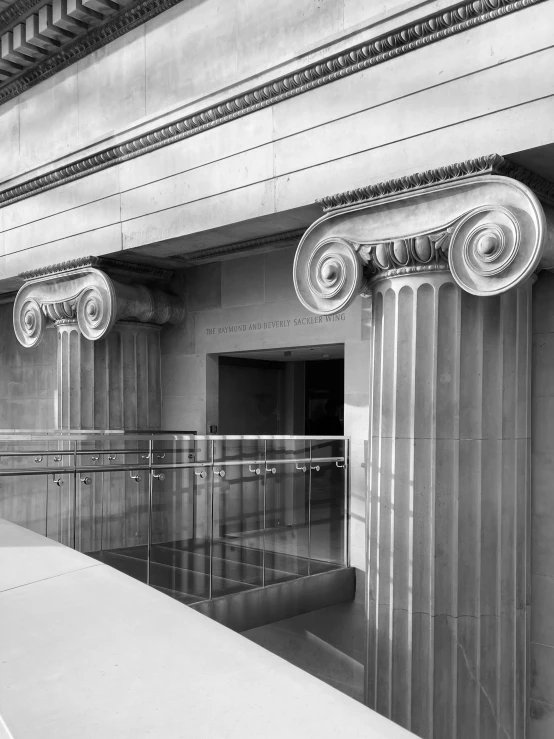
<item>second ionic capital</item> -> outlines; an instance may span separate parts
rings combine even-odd
[[[154,324],[179,323],[184,319],[184,306],[180,297],[143,284],[127,284],[116,280],[94,265],[94,259],[88,264],[82,266],[77,263],[62,266],[59,270],[53,268],[44,275],[31,275],[20,289],[15,299],[13,316],[14,328],[17,339],[24,347],[32,347],[40,342],[48,325],[70,321],[76,322],[82,335],[92,341],[103,338],[117,321],[125,319]]]
[[[449,270],[457,284],[468,293],[480,296],[500,294],[523,282],[538,269],[554,267],[554,231],[547,216],[554,201],[554,185],[550,189],[543,184],[534,191],[529,185],[537,182],[536,176],[523,176],[521,168],[509,168],[503,158],[493,156],[348,193],[323,200],[329,211],[307,230],[298,247],[294,268],[294,283],[299,300],[311,311],[321,314],[342,312],[359,295],[369,295],[373,285],[381,279]]]

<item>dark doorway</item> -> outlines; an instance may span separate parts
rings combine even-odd
[[[343,436],[344,432],[344,360],[340,359],[330,360],[310,361],[306,362],[305,375],[305,435]]]
[[[224,434],[253,435],[278,435],[283,433],[283,404],[284,364],[279,362],[229,357],[219,357],[219,433]]]
[[[319,347],[303,347],[286,350],[265,350],[219,357],[219,423],[218,433],[244,435],[308,435],[341,436],[344,432],[344,345]]]

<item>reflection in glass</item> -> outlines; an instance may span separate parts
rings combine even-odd
[[[150,585],[184,603],[192,603],[327,571],[347,564],[347,478],[348,442],[342,438],[270,437],[203,437],[188,435],[143,435],[105,434],[74,436],[60,434],[42,439],[0,438],[0,516],[61,542]]]

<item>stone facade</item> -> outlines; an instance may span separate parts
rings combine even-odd
[[[218,354],[343,344],[345,363],[345,434],[351,438],[350,560],[359,573],[356,602],[348,608],[249,635],[261,643],[281,642],[281,653],[301,651],[299,634],[311,630],[357,664],[337,659],[338,675],[319,674],[425,739],[543,739],[554,732],[554,651],[551,460],[554,437],[551,416],[554,237],[552,29],[554,4],[537,0],[485,0],[463,3],[288,0],[272,4],[243,0],[122,3],[56,3],[57,16],[19,1],[0,15],[0,144],[0,318],[0,425],[5,429],[175,429],[205,433],[218,424]],[[16,10],[30,13],[24,24],[17,22]],[[52,43],[64,27],[63,49]],[[349,638],[332,625],[338,618]]]

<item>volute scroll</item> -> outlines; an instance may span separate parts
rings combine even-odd
[[[41,341],[47,325],[68,322],[76,323],[81,334],[87,339],[93,341],[99,340],[109,333],[116,321],[126,319],[157,324],[180,323],[185,316],[183,301],[177,296],[139,284],[126,284],[118,282],[96,267],[84,267],[28,280],[19,291],[14,302],[13,320],[16,337],[21,344],[29,349]]]
[[[319,314],[336,313],[344,310],[362,293],[367,281],[364,262],[359,252],[359,245],[344,238],[331,237],[322,239],[310,248],[297,251],[294,269],[294,283],[297,294],[301,302],[311,311]]]
[[[500,294],[522,283],[540,268],[551,268],[554,263],[554,231],[537,196],[522,183],[497,174],[431,187],[420,191],[388,196],[380,201],[336,209],[315,222],[305,233],[298,247],[294,265],[294,283],[299,300],[314,313],[329,314],[345,310],[358,295],[368,295],[376,281],[425,272],[450,271],[454,280],[465,292],[484,297]]]

